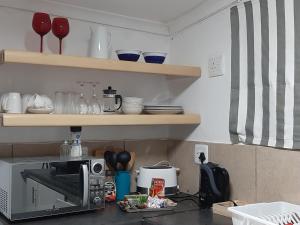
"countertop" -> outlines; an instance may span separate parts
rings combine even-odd
[[[211,209],[204,210],[200,210],[194,202],[190,201],[183,202],[180,202],[176,208],[172,211],[151,212],[135,213],[127,213],[123,212],[114,204],[108,204],[104,210],[100,210],[88,212],[43,218],[31,220],[20,221],[12,223],[7,220],[2,216],[0,216],[0,225],[9,225],[13,224],[24,225],[178,225],[196,225],[200,224],[205,225],[232,225],[231,219],[226,217],[220,216],[212,213]]]

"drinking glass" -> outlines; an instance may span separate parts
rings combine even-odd
[[[36,33],[40,35],[40,51],[42,54],[43,50],[43,36],[47,34],[51,29],[51,22],[49,14],[40,12],[35,12],[37,13],[34,13],[32,21],[32,25],[33,29]]]
[[[77,111],[77,105],[79,97],[79,94],[75,92],[67,92],[66,95],[66,106],[65,104],[66,109],[66,113],[69,114],[75,114],[79,113]]]
[[[59,39],[59,54],[62,54],[62,39],[66,37],[68,35],[69,31],[69,23],[67,18],[59,17],[57,17],[53,19],[52,26],[52,31],[55,36]]]
[[[79,82],[80,87],[81,91],[78,103],[78,110],[77,110],[79,114],[87,114],[88,112],[88,105],[86,100],[84,96],[84,82]]]
[[[92,88],[92,96],[89,103],[89,112],[87,113],[92,114],[100,114],[101,112],[101,108],[99,104],[99,102],[97,98],[96,91],[96,87],[98,83],[96,82],[91,82]]]
[[[65,113],[64,104],[65,106],[65,92],[55,92],[55,96],[54,109],[56,114],[61,114]]]

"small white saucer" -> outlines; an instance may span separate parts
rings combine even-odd
[[[33,108],[31,107],[26,110],[30,113],[37,114],[51,114],[49,113],[53,112],[54,109],[52,108]]]

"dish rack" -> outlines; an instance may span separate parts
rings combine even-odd
[[[252,204],[243,206],[231,207],[227,209],[232,213],[232,217],[233,225],[300,225],[300,205],[291,204],[286,202],[273,202],[271,203],[264,203]]]

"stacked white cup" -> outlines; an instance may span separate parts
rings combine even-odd
[[[21,113],[22,111],[22,105],[21,94],[17,92],[8,92],[10,93],[3,94],[1,97],[1,111],[5,112],[6,113]]]
[[[125,97],[123,98],[122,111],[126,114],[140,114],[143,110],[143,98],[131,97]]]

